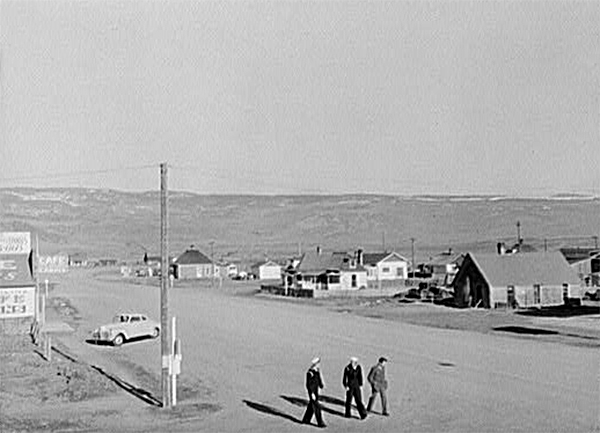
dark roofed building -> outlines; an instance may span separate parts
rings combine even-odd
[[[562,305],[566,298],[573,299],[581,299],[581,284],[576,272],[569,265],[560,252],[537,253],[502,255],[481,254],[475,255],[470,252],[466,255],[462,265],[453,282],[456,305],[488,308],[502,306],[518,306],[525,307]]]
[[[214,276],[213,273],[217,268],[207,256],[198,250],[192,247],[176,258],[174,262],[174,277],[180,279],[197,279],[210,278]]]

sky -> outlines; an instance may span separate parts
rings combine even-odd
[[[81,186],[137,191],[159,188],[159,163],[167,162],[169,188],[207,194],[317,194],[372,193],[405,195],[424,194],[491,194],[527,196],[573,193],[600,194],[600,1],[455,1],[307,0],[249,1],[115,0],[63,1],[0,0],[0,186]]]

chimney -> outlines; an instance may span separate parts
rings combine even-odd
[[[316,249],[316,252],[319,257],[321,254],[321,247],[319,244]]]
[[[357,252],[357,262],[358,266],[363,266],[363,251],[362,249],[358,249]]]

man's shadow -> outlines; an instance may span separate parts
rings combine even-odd
[[[300,424],[303,422],[299,419],[276,408],[260,403],[247,400],[242,400],[246,405],[252,409],[266,414],[275,416],[280,417],[295,423]]]
[[[302,407],[306,407],[309,402],[307,399],[293,396],[281,395],[280,397],[286,401],[296,406]],[[321,411],[341,417],[345,417],[345,413],[328,407],[321,404]],[[329,403],[345,405],[345,402],[331,397],[323,396],[319,397],[320,402],[327,402]]]

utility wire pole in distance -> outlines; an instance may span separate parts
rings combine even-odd
[[[161,221],[161,293],[160,297],[161,309],[161,358],[162,364],[161,373],[162,395],[162,408],[171,408],[170,376],[171,354],[171,347],[169,327],[168,300],[168,284],[169,274],[168,251],[168,223],[167,200],[168,196],[167,191],[167,163],[160,163],[160,199]]]

